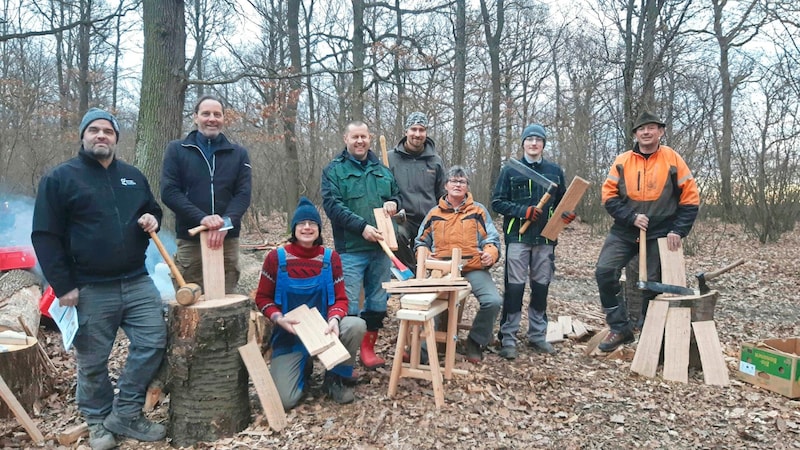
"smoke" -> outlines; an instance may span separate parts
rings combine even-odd
[[[30,236],[32,227],[32,220],[34,200],[28,197],[9,194],[5,193],[0,190],[0,246],[4,247],[13,246],[31,246]]]

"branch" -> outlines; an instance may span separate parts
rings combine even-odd
[[[58,27],[47,30],[33,31],[0,35],[0,42],[4,42],[16,39],[25,39],[31,37],[54,35],[64,31],[70,30],[82,25],[92,25],[94,24],[108,21],[117,17],[124,17],[129,12],[135,9],[135,7],[126,8],[122,13],[113,13],[106,16],[88,21],[77,21]]]

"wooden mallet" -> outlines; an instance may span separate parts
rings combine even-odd
[[[176,292],[176,301],[183,306],[188,306],[196,303],[200,296],[202,291],[200,286],[195,283],[186,283],[184,279],[160,240],[159,236],[154,232],[149,232],[150,236],[157,247],[162,257],[169,267],[172,274],[179,284],[179,288]]]

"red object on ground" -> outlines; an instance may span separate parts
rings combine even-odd
[[[49,284],[43,293],[43,294],[39,302],[39,309],[41,314],[47,317],[53,318],[49,313],[49,309],[52,303],[56,298],[53,288]]]
[[[37,262],[33,247],[27,246],[19,246],[15,247],[0,247],[0,271],[5,271],[18,269],[25,270],[34,268]]]

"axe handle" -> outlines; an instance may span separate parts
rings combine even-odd
[[[209,230],[207,229],[209,228],[204,225],[199,225],[188,230],[189,235],[194,236],[203,231]]]
[[[542,209],[549,199],[550,199],[551,195],[548,190],[541,198],[539,202],[536,206],[536,208]],[[519,235],[524,234],[532,223],[531,221],[527,221],[519,228]]]
[[[383,165],[384,164],[388,169],[389,166],[388,155],[386,139],[384,135],[381,135],[379,138],[381,148]]]
[[[647,282],[648,278],[647,271],[647,260],[646,237],[646,230],[640,228],[639,245],[639,282]]]
[[[736,261],[731,264],[713,272],[707,273],[704,276],[705,280],[707,281],[717,277],[722,274],[738,266],[743,264],[745,261],[743,258]]]
[[[177,281],[180,287],[187,285],[185,281],[169,254],[163,245],[156,232],[149,232],[150,236],[153,241],[158,249],[162,257],[169,267],[173,275]]]

